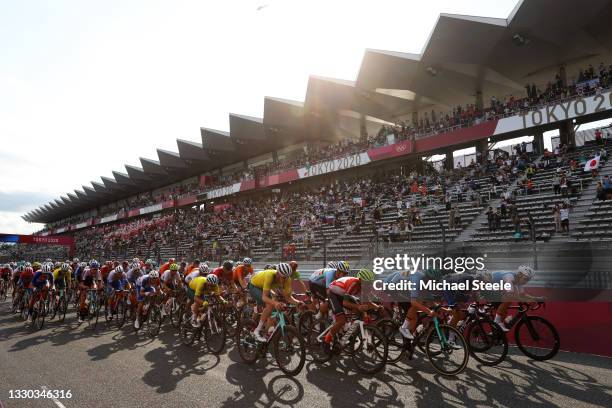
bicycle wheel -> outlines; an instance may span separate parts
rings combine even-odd
[[[33,324],[35,321],[37,329],[40,330],[43,328],[46,315],[46,304],[45,300],[41,298],[40,300],[39,298],[37,312],[35,319],[33,317]]]
[[[372,375],[382,370],[386,365],[388,354],[388,347],[387,340],[381,330],[373,325],[363,325],[363,336],[359,329],[351,337],[345,349],[349,351],[353,361],[358,371],[364,374]]]
[[[312,330],[315,318],[315,315],[313,311],[307,310],[299,315],[297,326],[298,333],[307,340],[309,332]]]
[[[520,320],[515,329],[515,341],[520,350],[528,357],[537,361],[544,361],[553,358],[559,350],[560,346],[560,339],[557,331],[551,323],[542,317],[536,316],[528,316],[524,319]]]
[[[505,334],[501,328],[489,318],[478,318],[480,319],[469,323],[465,331],[465,337],[468,343],[470,353],[477,361],[486,366],[494,366],[502,362],[506,357],[508,350],[508,342]]]
[[[406,344],[407,340],[403,337],[399,331],[399,325],[391,319],[386,318],[377,322],[376,326],[381,330],[387,341],[388,347],[388,351],[387,362],[393,364],[401,360],[401,358],[406,354]]]
[[[68,302],[65,296],[62,296],[59,301],[58,320],[60,322],[64,322],[68,306]]]
[[[277,364],[282,372],[289,376],[295,376],[301,371],[305,363],[306,357],[306,350],[304,341],[302,337],[294,326],[286,326],[282,329],[277,330],[272,341],[273,350]]]
[[[202,329],[207,348],[211,353],[218,354],[225,348],[226,332],[225,325],[222,316],[215,310],[210,313],[210,315],[201,323],[204,325]]]
[[[232,338],[236,335],[237,331],[238,324],[239,318],[239,313],[238,309],[234,306],[227,306],[225,312],[225,317],[224,322],[226,331],[228,337]]]
[[[467,344],[464,337],[456,328],[441,323],[437,331],[433,324],[425,339],[425,347],[426,355],[434,369],[443,375],[449,376],[458,374],[466,368],[469,357],[469,352]],[[450,344],[449,339],[454,342]]]
[[[125,298],[121,298],[117,303],[115,308],[115,312],[113,313],[114,317],[114,321],[116,329],[118,330],[122,328],[125,322],[126,316],[126,303]]]
[[[163,319],[161,313],[161,308],[157,305],[152,305],[148,315],[147,324],[147,333],[151,338],[155,337],[159,333]]]
[[[314,361],[320,364],[330,361],[334,354],[334,352],[327,352],[323,349],[323,340],[318,338],[325,332],[327,326],[327,322],[320,320],[310,320],[310,327],[303,335],[306,349]],[[332,347],[333,351],[339,350],[339,346],[337,343],[335,338]],[[304,327],[303,330],[307,330]]]
[[[178,302],[176,298],[174,298],[171,303],[171,308],[170,313],[169,315],[172,326],[178,329],[181,327],[183,310],[183,305]]]
[[[24,294],[21,300],[19,308],[20,310],[20,314],[23,320],[26,321],[28,317],[29,311],[29,296],[28,296]]]
[[[236,341],[239,354],[244,363],[251,364],[256,362],[258,358],[260,345],[253,335],[253,332],[257,325],[257,323],[251,319],[242,318],[239,326]]]

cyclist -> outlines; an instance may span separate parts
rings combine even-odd
[[[150,258],[146,260],[144,264],[144,273],[147,274],[155,268],[156,264],[156,262]],[[140,265],[139,266],[140,268]]]
[[[209,268],[207,263],[201,263],[198,268],[198,269],[194,270],[188,275],[185,277],[185,281],[186,285],[189,285],[191,281],[195,278],[199,276],[207,276],[209,272]]]
[[[292,273],[291,278],[296,281],[301,288],[303,293],[310,295],[310,292],[307,287],[303,280],[301,280],[301,276],[299,272],[297,270],[298,266],[297,262],[293,260],[289,262],[290,267],[291,265]]]
[[[93,289],[95,290],[100,288],[102,283],[102,279],[100,271],[100,264],[95,260],[91,260],[88,267],[85,267],[82,273],[80,282],[79,283],[80,294],[79,298],[80,302],[80,311],[79,322],[82,322],[84,317],[88,314],[86,303],[88,290]]]
[[[281,291],[286,302],[297,305],[301,307],[303,303],[293,297],[292,290],[292,270],[290,265],[286,263],[279,263],[275,269],[269,269],[261,271],[254,275],[248,285],[249,292],[257,302],[258,306],[264,306],[264,310],[261,314],[259,323],[253,333],[254,337],[259,341],[265,342],[268,339],[261,335],[261,331],[264,327],[274,309],[278,310],[283,308],[283,303],[275,300],[271,296],[271,290]]]
[[[20,265],[15,269],[14,276],[15,277],[19,278],[16,284],[16,288],[18,288],[18,294],[14,300],[15,304],[17,304],[21,301],[23,294],[25,290],[31,290],[31,282],[33,278],[34,274],[33,268]]]
[[[159,272],[154,270],[147,274],[142,276],[137,280],[136,285],[137,300],[138,304],[137,311],[137,316],[134,322],[134,328],[139,329],[141,324],[140,319],[143,310],[145,297],[155,294],[159,289],[160,281],[159,276]]]
[[[243,260],[242,264],[234,267],[233,270],[233,282],[243,290],[246,290],[247,286],[247,280],[246,282],[247,276],[253,274],[252,259],[247,257]]]
[[[210,274],[208,275],[195,277],[186,288],[188,298],[193,302],[191,305],[192,316],[191,321],[192,326],[196,327],[200,327],[201,323],[200,318],[200,312],[203,306],[207,306],[208,302],[204,299],[208,296],[214,296],[220,299],[225,305],[226,301],[220,294],[219,279],[216,275]]]
[[[526,298],[537,301],[543,298],[530,296],[524,292],[524,286],[535,276],[535,272],[530,266],[522,265],[518,267],[516,272],[510,271],[497,271],[491,273],[491,282],[502,282],[511,284],[512,289],[502,294],[502,302],[498,305],[494,321],[499,325],[502,330],[506,332],[510,330],[505,325],[508,315],[508,309],[514,299],[521,298]]]
[[[169,258],[168,262],[165,263],[161,265],[161,266],[159,269],[159,273],[162,274],[167,270],[169,269],[170,265],[176,263],[176,262],[175,258]]]
[[[317,270],[312,273],[309,279],[309,285],[313,303],[318,304],[319,310],[315,317],[317,319],[327,315],[328,311],[328,307],[326,301],[328,297],[328,290],[332,282],[350,273],[348,263],[344,261],[339,262],[331,262],[329,263],[336,266],[332,268],[328,267]]]
[[[10,279],[12,274],[12,270],[9,264],[4,264],[0,269],[0,278],[3,282],[3,286],[2,290],[4,291],[8,291]]]
[[[184,275],[185,276],[189,275],[191,272],[198,269],[201,262],[197,259],[195,259],[192,263],[187,266],[185,270]]]
[[[223,262],[222,266],[214,269],[209,275],[216,275],[219,280],[219,283],[227,287],[230,292],[236,291],[237,289],[235,284],[233,280],[233,262],[228,260]]]
[[[43,264],[41,271],[37,271],[34,275],[31,282],[31,286],[33,287],[34,291],[33,295],[30,299],[29,310],[29,317],[31,317],[34,303],[39,297],[45,298],[47,294],[47,289],[53,289],[54,287],[53,273],[52,270],[53,265],[51,262]]]
[[[166,315],[170,313],[169,310],[171,298],[175,296],[173,293],[177,290],[182,288],[182,284],[181,277],[179,273],[179,268],[177,264],[172,264],[167,271],[162,274],[161,279],[161,290],[165,293],[168,298],[164,305],[164,308],[162,308],[162,313]]]
[[[53,271],[53,280],[56,287],[59,291],[63,291],[71,285],[72,279],[72,270],[69,263],[65,262],[58,268]],[[56,297],[56,301],[59,300],[59,293]]]
[[[354,312],[366,312],[370,310],[377,310],[382,308],[370,302],[359,304],[355,304],[352,297],[357,295],[361,292],[362,282],[370,282],[374,280],[375,274],[371,271],[367,269],[360,269],[355,277],[347,276],[334,280],[329,287],[329,302],[336,319],[335,322],[324,338],[323,348],[328,354],[331,350],[332,341],[335,334],[346,324],[345,307]]]
[[[115,291],[119,290],[123,290],[129,288],[130,284],[127,278],[127,275],[121,265],[119,265],[110,272],[107,279],[107,284],[106,289],[110,308],[114,310]]]

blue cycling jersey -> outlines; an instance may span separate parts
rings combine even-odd
[[[322,286],[325,285],[325,288],[329,288],[330,284],[335,280],[336,268],[324,268],[316,271],[310,276],[309,281],[314,284]]]
[[[53,274],[51,273],[45,273],[41,271],[37,271],[34,275],[31,282],[32,286],[36,287],[37,288],[41,288],[47,284],[48,281],[52,286],[54,281]]]

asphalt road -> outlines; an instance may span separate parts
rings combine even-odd
[[[455,378],[447,378],[437,375],[420,354],[414,360],[387,367],[385,371],[371,378],[356,374],[349,361],[335,360],[332,365],[318,366],[310,361],[296,378],[285,377],[275,366],[271,359],[262,360],[251,366],[243,364],[230,343],[220,356],[210,355],[197,343],[190,348],[180,344],[175,330],[167,324],[158,338],[151,340],[143,334],[136,335],[127,326],[120,332],[107,330],[104,325],[95,332],[83,325],[78,327],[73,314],[62,324],[52,321],[40,332],[28,327],[18,316],[10,314],[7,303],[0,305],[0,401],[6,408],[19,407],[142,407],[146,406],[175,407],[279,407],[283,406],[310,407],[400,407],[409,406],[432,407],[444,406],[521,407],[609,407],[612,400],[612,359],[601,357],[561,352],[554,360],[547,362],[534,362],[511,349],[509,359],[496,368],[481,367],[472,359],[465,372]],[[50,399],[10,399],[9,390],[40,389],[70,391],[73,398],[54,401]]]

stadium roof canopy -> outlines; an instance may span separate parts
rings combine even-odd
[[[420,54],[367,49],[355,81],[312,76],[309,80],[305,103],[270,97],[264,99],[264,118],[255,118],[238,114],[229,114],[230,132],[201,128],[201,141],[177,140],[178,153],[157,149],[157,159],[140,158],[141,167],[125,165],[125,172],[113,171],[114,180],[103,176],[101,182],[92,182],[92,187],[86,186],[24,215],[25,221],[49,223],[145,191],[173,183],[182,179],[255,157],[299,142],[311,140],[333,140],[340,135],[350,134],[361,126],[359,116],[363,115],[369,128],[380,121],[391,121],[425,109],[454,106],[477,94],[502,96],[523,91],[525,82],[533,75],[600,55],[609,54],[612,49],[612,0],[591,0],[584,2],[569,0],[522,0],[506,19],[441,14]]]

